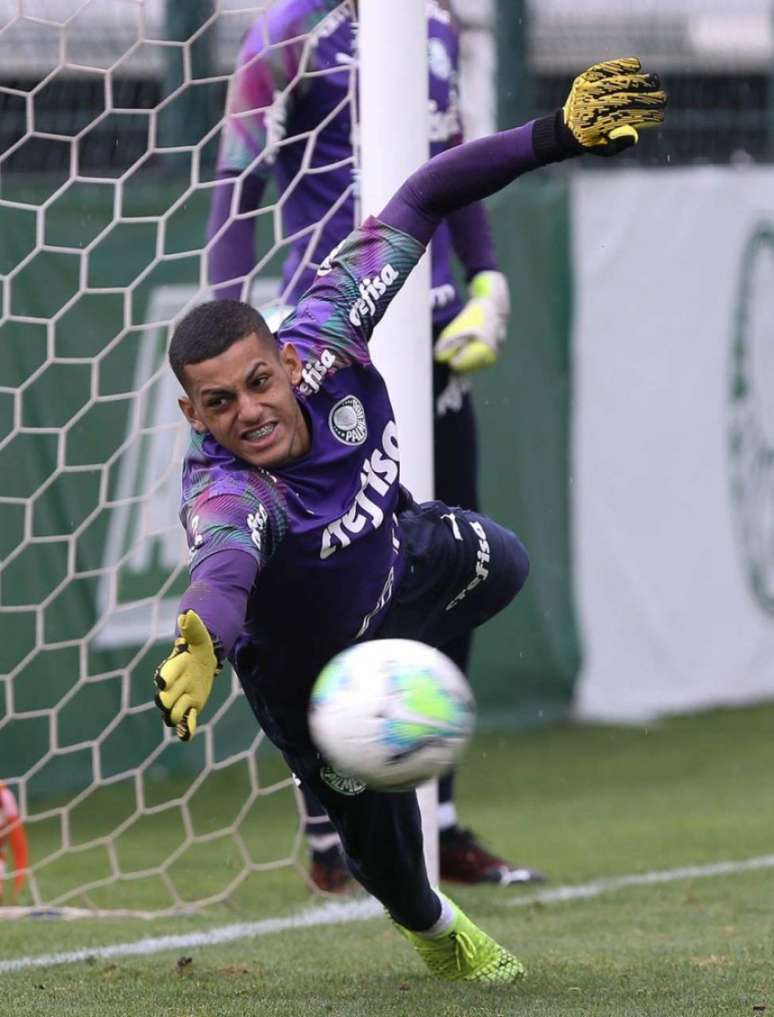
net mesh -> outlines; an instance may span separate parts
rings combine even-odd
[[[301,802],[285,765],[257,729],[232,672],[221,673],[204,723],[191,746],[182,747],[160,724],[151,700],[153,669],[168,650],[178,598],[187,583],[185,542],[177,519],[181,457],[188,437],[176,406],[177,386],[164,361],[172,321],[207,295],[204,234],[214,175],[213,162],[229,78],[244,31],[272,5],[217,0],[170,6],[150,0],[0,0],[0,215],[2,288],[0,295],[0,603],[0,777],[16,796],[28,834],[31,858],[23,904],[170,912],[225,900],[255,872],[262,872],[261,889],[304,872]],[[252,299],[259,304],[277,295],[276,274],[288,244],[270,194],[258,214],[260,260]]]

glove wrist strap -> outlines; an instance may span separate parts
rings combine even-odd
[[[563,110],[559,109],[553,114],[537,119],[533,122],[532,140],[535,154],[541,164],[547,164],[559,161],[582,154],[584,150],[564,122]]]

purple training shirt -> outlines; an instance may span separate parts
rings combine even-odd
[[[292,342],[303,362],[302,382],[295,390],[309,425],[312,446],[305,456],[270,472],[246,465],[222,448],[211,436],[194,434],[184,465],[182,519],[187,531],[194,580],[206,559],[230,548],[250,557],[260,575],[247,608],[246,637],[292,639],[300,623],[305,625],[304,639],[325,648],[344,645],[368,633],[386,606],[402,568],[396,513],[399,493],[399,452],[394,415],[383,379],[371,363],[367,344],[373,329],[424,250],[423,244],[372,218],[344,241],[281,329],[279,343]],[[232,623],[224,629],[204,606],[205,620],[228,646]]]
[[[314,282],[280,330],[278,343],[293,343],[303,362],[302,378],[295,391],[308,421],[312,446],[306,455],[271,471],[255,468],[229,453],[210,436],[193,433],[184,465],[181,519],[186,529],[191,556],[192,585],[182,599],[181,612],[193,607],[233,660],[242,652],[265,655],[278,646],[320,663],[349,643],[375,634],[404,568],[398,517],[400,458],[393,412],[383,379],[370,360],[367,340],[423,251],[436,226],[450,210],[494,192],[516,176],[559,155],[535,156],[532,124],[450,150],[422,167],[402,186],[377,219],[370,218],[323,261]],[[280,680],[301,695],[310,675],[283,674],[267,675],[268,682]]]

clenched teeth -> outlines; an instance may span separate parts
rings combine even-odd
[[[270,435],[273,431],[276,425],[272,423],[263,426],[247,433],[244,437],[250,441],[258,441]]]

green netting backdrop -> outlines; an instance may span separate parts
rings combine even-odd
[[[90,631],[98,615],[98,586],[125,454],[152,455],[148,433],[127,442],[128,430],[160,396],[160,375],[152,378],[141,396],[133,390],[137,361],[147,337],[146,314],[155,288],[198,282],[200,246],[208,209],[208,192],[194,192],[177,205],[184,187],[176,178],[135,179],[117,199],[114,180],[74,184],[45,211],[45,244],[68,251],[38,250],[12,282],[13,315],[47,320],[85,287],[89,287],[54,324],[13,321],[0,325],[0,375],[4,387],[22,391],[0,394],[0,436],[15,435],[0,451],[0,554],[4,563],[0,579],[0,673],[16,672],[0,702],[0,774],[7,779],[27,773],[55,742],[58,750],[30,779],[30,792],[47,792],[119,773],[145,758],[160,736],[156,714],[130,711],[95,750],[94,743],[120,710],[127,668],[130,709],[150,698],[152,673],[165,645],[113,647],[71,645]],[[518,601],[477,636],[472,675],[483,720],[515,726],[552,720],[566,711],[578,665],[578,649],[572,609],[568,523],[568,356],[571,295],[565,180],[552,177],[523,181],[493,202],[498,249],[511,282],[514,307],[510,343],[497,368],[475,380],[481,435],[482,489],[484,509],[520,533],[532,556],[532,577]],[[36,248],[36,210],[61,182],[49,177],[4,188],[3,196],[28,207],[0,207],[0,271],[8,272]],[[184,560],[171,570],[159,536],[141,568],[118,567],[118,597],[122,603],[181,592],[186,577]],[[246,741],[253,720],[243,702],[218,724],[217,749],[224,754]],[[23,719],[17,714],[56,707],[81,678],[90,677],[56,714]],[[79,252],[113,220],[118,206],[122,217],[83,263]],[[6,609],[41,602],[73,573],[38,619],[33,611]],[[24,540],[26,512],[31,514],[31,535],[49,541],[27,543],[22,554],[7,560]],[[193,754],[164,754],[168,767],[198,763]],[[153,362],[160,371],[167,330],[159,329]],[[163,227],[145,217],[162,215],[174,206]],[[266,270],[276,275],[283,250]],[[48,365],[30,385],[25,382],[44,364]],[[89,519],[75,541],[66,539]]]

